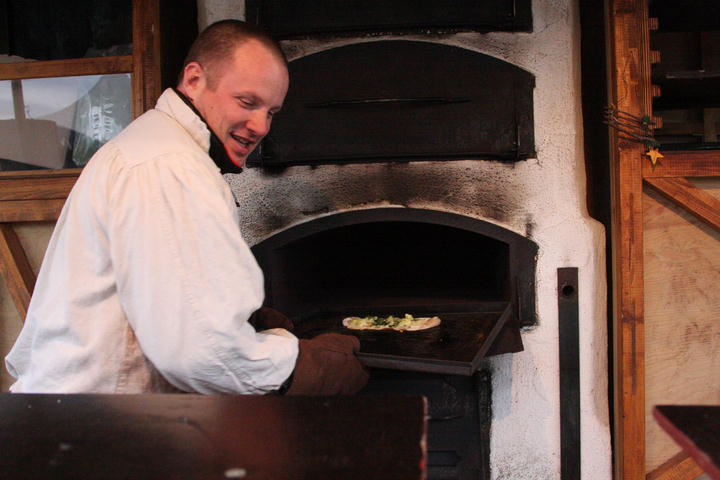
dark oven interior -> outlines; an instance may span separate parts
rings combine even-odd
[[[332,228],[298,240],[277,250],[268,267],[269,284],[268,292],[271,302],[299,319],[329,311],[384,310],[402,307],[431,312],[441,305],[449,305],[471,309],[478,303],[496,300],[510,300],[508,272],[508,245],[500,241],[455,228],[415,222],[381,222],[377,221]]]
[[[287,314],[294,322],[300,333],[317,334],[324,330],[342,332],[341,319],[346,316],[387,315],[445,315],[447,320],[441,338],[428,337],[422,340],[431,351],[416,356],[416,351],[394,352],[399,346],[409,344],[409,335],[400,340],[387,334],[377,341],[368,334],[360,339],[369,353],[381,354],[384,347],[401,356],[424,357],[435,364],[443,360],[477,363],[476,350],[484,349],[482,354],[503,352],[489,349],[495,338],[515,338],[504,351],[519,351],[519,327],[535,324],[535,293],[534,282],[537,245],[524,237],[485,221],[447,212],[407,208],[376,208],[343,212],[318,218],[286,229],[257,244],[253,250],[265,274],[267,304]],[[406,363],[392,368],[457,373],[456,369]],[[478,335],[490,336],[493,325],[501,320],[506,327],[478,343]],[[450,340],[457,343],[455,351],[448,346]]]

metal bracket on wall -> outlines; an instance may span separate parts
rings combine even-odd
[[[580,479],[581,452],[580,433],[580,383],[579,360],[579,319],[578,296],[578,268],[574,267],[558,268],[558,308],[560,399],[561,445],[561,479],[566,480]]]

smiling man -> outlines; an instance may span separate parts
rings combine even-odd
[[[138,118],[94,155],[82,172],[61,213],[44,258],[22,332],[6,360],[7,369],[17,380],[11,387],[12,392],[57,392],[136,393],[174,391],[217,393],[353,394],[365,385],[368,374],[354,355],[360,345],[355,337],[331,334],[300,341],[291,333],[292,323],[280,313],[263,308],[263,274],[239,231],[238,212],[222,173],[237,171],[269,130],[273,116],[281,107],[288,88],[287,64],[278,45],[262,32],[242,22],[229,20],[215,23],[202,32],[189,52],[177,89],[165,90],[154,109]]]
[[[242,167],[247,157],[269,131],[273,115],[280,110],[288,88],[288,75],[285,58],[276,44],[263,36],[253,36],[244,40],[240,49],[229,40],[226,31],[236,25],[233,21],[216,25],[197,40],[188,54],[178,89],[192,104],[224,146],[231,161],[238,167]]]

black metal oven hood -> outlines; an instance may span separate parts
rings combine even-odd
[[[399,40],[386,40],[351,44],[309,55],[290,62],[290,87],[283,109],[275,117],[271,131],[248,162],[249,166],[265,167],[359,162],[474,159],[489,159],[516,161],[534,157],[533,104],[534,75],[500,59],[466,49],[437,43]]]

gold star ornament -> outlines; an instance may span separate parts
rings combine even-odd
[[[649,158],[654,166],[659,158],[663,158],[663,155],[659,152],[657,148],[653,147],[652,147],[645,153]]]

